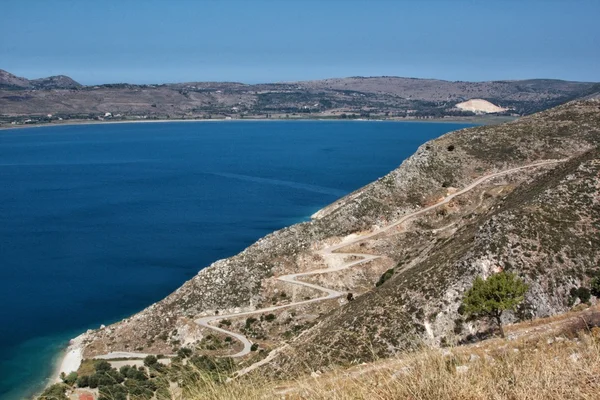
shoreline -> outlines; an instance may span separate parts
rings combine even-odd
[[[73,371],[77,372],[83,361],[83,349],[85,340],[90,330],[88,330],[69,340],[68,346],[62,350],[55,359],[51,374],[47,378],[47,382],[44,386],[44,389],[33,395],[32,399],[37,398],[43,391],[45,389],[53,384],[61,382],[60,375],[63,371],[66,375]],[[307,222],[312,220],[314,215],[322,210],[322,208],[311,214],[305,215],[292,224],[293,225]]]
[[[48,383],[46,387],[56,383],[61,383],[60,374],[63,373],[68,374],[72,372],[77,372],[83,360],[83,343],[87,335],[87,331],[69,340],[69,345],[63,351],[61,355],[56,359],[52,374],[48,377]]]
[[[244,122],[248,121],[261,122],[267,121],[269,122],[284,121],[325,122],[329,121],[334,122],[399,122],[422,123],[466,123],[476,124],[472,121],[442,120],[401,120],[351,119],[293,119],[234,119],[230,120],[222,119],[204,119],[194,120],[190,119],[140,120],[116,121],[80,121],[53,123],[19,126],[0,128],[0,130],[36,128],[52,127],[52,126],[116,124],[123,124],[185,122]],[[85,346],[85,340],[88,335],[89,330],[83,332],[69,340],[68,345],[57,354],[54,360],[51,373],[47,376],[44,388],[61,382],[60,375],[63,371],[66,374],[78,370],[83,360],[83,350]],[[318,217],[323,210],[337,201],[337,200],[326,205],[298,218],[296,221],[287,226],[308,222]],[[350,195],[350,193],[340,197],[341,198]],[[41,392],[34,396],[38,396]]]
[[[44,378],[43,382],[36,391],[28,395],[27,399],[37,399],[48,387],[61,382],[60,375],[63,371],[66,375],[72,372],[77,372],[83,360],[83,343],[88,333],[87,331],[69,340],[69,344],[53,357],[51,373]]]
[[[55,383],[60,381],[60,375],[63,371],[66,375],[72,372],[76,372],[80,367],[83,360],[83,343],[88,333],[83,333],[70,340],[69,344],[65,351],[64,355],[59,359],[56,365],[55,371],[50,378],[50,383]]]
[[[0,126],[0,131],[34,128],[54,127],[59,126],[72,126],[113,124],[134,124],[157,123],[177,123],[181,122],[190,123],[196,122],[200,123],[205,122],[287,122],[296,122],[300,121],[309,122],[396,122],[419,123],[458,123],[480,125],[494,125],[512,121],[518,118],[484,118],[479,119],[449,119],[451,118],[425,119],[421,120],[415,119],[350,119],[328,118],[287,118],[283,119],[263,118],[231,119],[163,119],[141,120],[105,121],[93,121],[81,120],[56,122],[41,124]]]

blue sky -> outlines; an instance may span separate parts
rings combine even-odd
[[[250,0],[242,1],[162,0],[80,1],[54,0],[2,0],[0,31],[0,68],[30,79],[64,73],[85,84],[117,82],[149,83],[193,81],[238,81],[250,83],[314,79],[331,77],[387,75],[469,81],[501,79],[552,78],[586,81],[600,81],[600,0],[475,0],[410,0],[354,0]]]

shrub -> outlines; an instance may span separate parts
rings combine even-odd
[[[88,380],[88,386],[93,389],[97,388],[99,384],[99,380],[97,375],[91,375]]]
[[[45,389],[43,393],[38,397],[38,400],[69,400],[66,394],[67,386],[61,383],[57,383],[52,385]]]
[[[151,367],[157,364],[158,360],[154,355],[149,355],[145,357],[143,362],[145,366],[150,367]]]
[[[192,350],[188,348],[183,347],[178,350],[177,353],[178,356],[183,359],[190,357],[192,354]]]
[[[78,376],[77,372],[72,372],[67,375],[62,377],[63,382],[68,385],[71,386],[75,384],[78,378]]]
[[[590,284],[591,286],[591,294],[599,298],[600,298],[600,274],[592,279]]]
[[[375,285],[377,287],[381,286],[384,283],[392,277],[395,271],[394,268],[390,268],[392,269],[389,269],[383,274]]]
[[[124,386],[116,384],[108,385],[104,386],[99,389],[99,393],[98,400],[127,400],[127,390]]]
[[[76,382],[78,387],[82,388],[83,387],[88,387],[89,385],[89,376],[85,375],[81,375],[83,376],[78,377]]]
[[[112,368],[111,364],[107,361],[103,360],[101,360],[95,363],[95,368],[96,372],[103,372],[110,371]]]
[[[582,303],[587,303],[589,302],[591,297],[591,293],[590,290],[584,287],[579,287],[576,292],[578,297]]]
[[[119,371],[124,377],[128,377],[128,372],[130,371],[131,367],[130,365],[125,365],[120,367]]]
[[[277,317],[273,314],[268,314],[264,317],[265,321],[270,322],[274,321],[276,318]]]
[[[250,350],[254,352],[254,351],[258,350],[259,345],[257,343],[253,343],[250,349]]]

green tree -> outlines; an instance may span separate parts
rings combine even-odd
[[[108,361],[102,360],[98,361],[94,365],[96,373],[97,372],[103,372],[110,371],[112,368],[111,364]]]
[[[528,287],[516,274],[504,272],[500,272],[491,276],[485,281],[480,277],[476,278],[471,289],[468,290],[463,300],[464,310],[467,314],[476,317],[486,317],[493,318],[498,325],[502,338],[506,337],[504,331],[501,320],[502,315],[504,311],[509,310],[515,311],[516,307],[524,300],[524,296],[528,289]]]
[[[84,387],[88,387],[89,385],[89,376],[85,375],[84,375],[77,377],[77,386],[81,388]]]
[[[153,355],[149,355],[145,357],[144,361],[143,361],[145,366],[150,367],[155,365],[156,363],[157,365],[158,359]]]
[[[77,372],[72,372],[66,375],[61,374],[61,378],[65,384],[72,386],[77,380],[78,376]]]
[[[66,395],[66,391],[68,387],[65,384],[60,383],[54,384],[45,389],[43,393],[38,397],[38,400],[68,400],[68,397]]]
[[[99,393],[98,400],[127,400],[127,388],[124,386],[116,384],[112,385],[109,385],[99,388]]]

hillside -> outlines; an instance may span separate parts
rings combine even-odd
[[[65,89],[77,89],[83,87],[81,84],[66,76],[62,75],[54,76],[32,80],[16,76],[4,70],[0,70],[0,90],[23,90],[27,89],[36,90]]]
[[[233,356],[239,372],[286,379],[314,371],[389,357],[426,346],[435,348],[478,340],[493,334],[492,325],[464,319],[459,310],[461,298],[476,276],[486,276],[500,270],[515,272],[531,286],[519,313],[506,315],[505,322],[556,315],[565,312],[580,301],[572,290],[589,285],[590,278],[599,272],[600,239],[600,102],[593,100],[574,102],[503,125],[471,128],[450,133],[424,144],[396,170],[321,210],[309,221],[270,234],[235,256],[210,265],[168,297],[137,314],[111,326],[87,332],[74,342],[70,353],[87,358],[117,359],[124,357],[142,358],[150,354],[172,354],[184,348],[197,355]]]
[[[598,391],[598,375],[600,371],[600,328],[588,328],[600,322],[600,311],[596,308],[566,313],[557,318],[546,318],[508,326],[511,336],[510,340],[490,339],[473,344],[441,349],[422,349],[413,353],[344,368],[339,367],[325,373],[317,372],[291,380],[275,381],[256,376],[234,380],[224,385],[212,382],[206,377],[188,380],[184,393],[186,397],[195,400],[207,399],[216,400],[285,398],[290,400],[311,399],[343,400],[366,399],[480,400],[509,398],[538,400],[553,399],[596,399]]]
[[[527,115],[590,94],[596,87],[594,83],[541,80],[480,82],[453,82],[436,80],[390,77],[359,77],[300,82],[256,84],[252,85],[232,82],[196,82],[150,85],[114,84],[83,86],[66,76],[56,76],[42,79],[28,80],[0,70],[0,125],[14,125],[65,121],[171,119],[276,118],[372,118],[383,119],[470,118],[476,116],[472,111],[456,109],[455,105],[473,99],[482,99],[509,110],[506,115]]]

